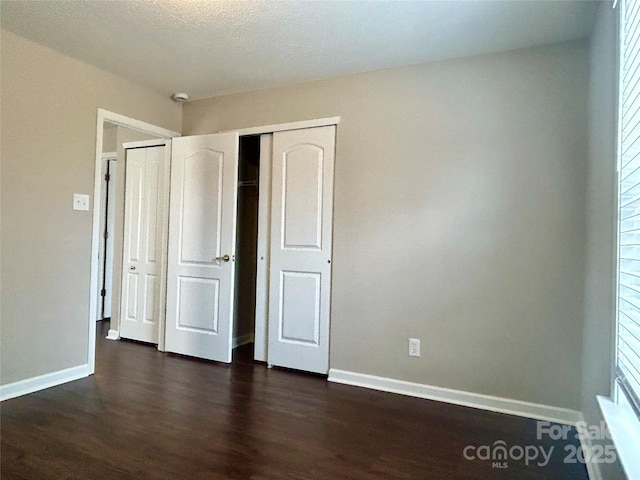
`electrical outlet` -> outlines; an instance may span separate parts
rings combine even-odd
[[[408,351],[409,356],[416,357],[420,357],[420,340],[411,338],[409,340],[409,353]]]

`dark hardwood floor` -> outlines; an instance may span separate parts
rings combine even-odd
[[[536,441],[536,422],[532,420],[331,383],[321,377],[274,369],[250,361],[251,353],[247,347],[236,350],[232,366],[159,353],[154,347],[133,342],[104,340],[109,325],[98,327],[96,375],[1,403],[1,480],[26,479],[194,479],[307,480],[468,479],[588,479],[584,464],[564,464],[566,442]],[[555,447],[549,465],[542,467],[509,458],[505,469],[493,468],[490,460],[466,460],[462,453],[466,446],[492,446],[500,440],[511,446]]]

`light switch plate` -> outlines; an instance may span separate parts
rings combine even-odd
[[[73,209],[81,211],[89,211],[89,195],[75,193],[73,197]]]

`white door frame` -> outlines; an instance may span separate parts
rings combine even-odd
[[[335,117],[330,117],[292,122],[245,128],[220,131],[217,133],[238,132],[240,137],[245,136],[261,134],[267,134],[282,131],[302,129],[326,126],[337,125],[341,122],[341,117],[337,116]]]
[[[104,130],[103,130],[104,121],[120,126],[135,130],[162,138],[168,139],[180,136],[179,132],[173,131],[99,108],[97,112],[96,129],[96,143],[94,173],[94,183],[91,250],[90,267],[89,327],[88,332],[88,350],[87,363],[89,376],[95,372],[95,359],[97,306],[99,263],[100,226],[100,200],[102,193],[102,183],[101,168]]]

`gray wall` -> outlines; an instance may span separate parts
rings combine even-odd
[[[600,6],[591,40],[589,106],[590,111],[589,136],[585,287],[582,375],[582,401],[581,408],[587,422],[596,425],[603,419],[596,400],[596,395],[609,396],[611,390],[615,313],[615,287],[616,171],[616,103],[617,99],[616,50],[616,13],[607,1]],[[625,478],[618,463],[613,465],[601,465],[604,479]]]
[[[335,194],[333,286],[330,364],[334,368],[574,409],[580,409],[581,382],[588,101],[588,43],[576,42],[387,70],[186,103],[183,113],[183,131],[186,135],[338,115],[343,119],[338,128]],[[407,357],[407,338],[422,339],[422,358]]]
[[[99,107],[177,131],[181,128],[181,107],[170,100],[108,73],[2,30],[1,65],[2,176],[1,181],[1,321],[1,383],[5,384],[87,363],[88,346],[91,227],[92,213],[72,211],[72,193],[93,194],[97,108]]]

